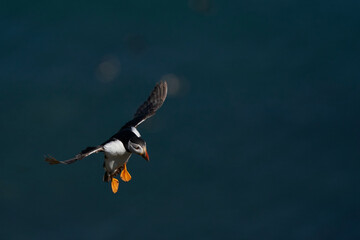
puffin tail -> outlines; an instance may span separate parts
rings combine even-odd
[[[109,182],[111,179],[110,175],[106,170],[103,177],[103,181],[105,182]]]

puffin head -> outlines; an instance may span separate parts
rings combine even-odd
[[[141,156],[146,160],[149,161],[149,156],[147,152],[146,146],[146,142],[141,138],[136,136],[134,136],[129,140],[128,144],[128,148],[131,153],[133,153],[137,154]]]

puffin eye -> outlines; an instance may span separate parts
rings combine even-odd
[[[137,150],[141,149],[140,148],[137,144],[134,148]]]

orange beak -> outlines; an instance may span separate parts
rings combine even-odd
[[[149,156],[146,148],[145,147],[144,152],[141,156],[147,161],[149,161]]]

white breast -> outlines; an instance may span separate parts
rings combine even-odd
[[[114,156],[117,155],[123,155],[126,151],[126,150],[123,144],[120,140],[115,140],[108,143],[103,146],[105,154]]]
[[[127,152],[122,142],[118,140],[116,140],[108,143],[103,146],[104,147],[105,157],[105,166],[106,170],[110,173],[112,173],[125,163],[127,162],[127,161],[131,155],[131,153]]]

